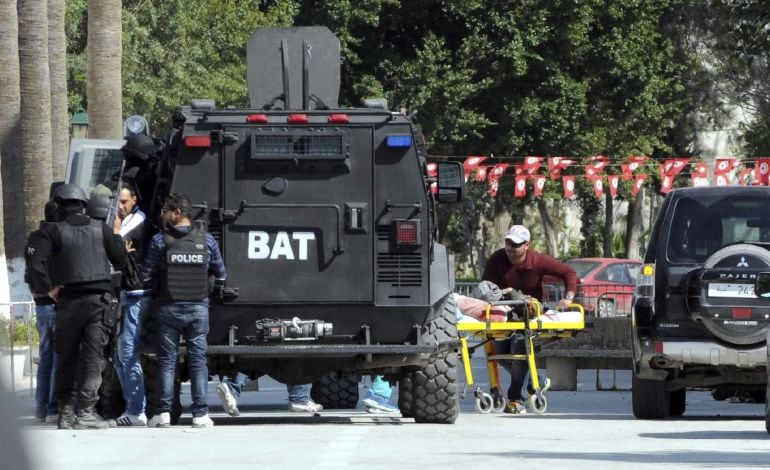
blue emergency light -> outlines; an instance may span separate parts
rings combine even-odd
[[[386,139],[386,143],[387,147],[394,148],[406,148],[411,147],[412,143],[411,135],[388,135]]]

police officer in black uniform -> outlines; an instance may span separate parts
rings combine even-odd
[[[104,349],[108,339],[108,326],[113,325],[115,320],[111,282],[111,265],[117,270],[122,269],[127,255],[122,239],[101,221],[91,219],[85,212],[88,200],[84,191],[75,184],[64,184],[54,192],[54,201],[58,204],[59,221],[43,228],[32,249],[28,261],[28,271],[31,281],[46,290],[51,298],[57,301],[57,312],[54,348],[58,356],[55,386],[59,409],[58,428],[63,429],[105,429],[109,423],[94,413],[104,359]],[[55,265],[60,285],[54,285],[45,264],[50,261]]]

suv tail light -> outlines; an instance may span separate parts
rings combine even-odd
[[[655,276],[655,264],[644,264],[641,268],[636,282],[635,295],[638,297],[645,297],[654,298]]]
[[[421,234],[421,221],[418,219],[399,219],[394,221],[394,239],[397,247],[408,246],[418,246],[422,245]]]

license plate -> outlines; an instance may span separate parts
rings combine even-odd
[[[721,283],[710,283],[708,289],[708,296],[711,297],[736,298],[756,298],[753,284],[743,284]]]

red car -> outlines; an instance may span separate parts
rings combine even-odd
[[[637,275],[643,262],[628,259],[608,258],[579,258],[564,261],[576,270],[578,284],[575,301],[583,306],[586,312],[592,312],[598,316],[630,315],[632,296],[635,286]],[[564,296],[564,285],[560,279],[547,276],[544,280],[544,298],[546,303],[553,304]]]

